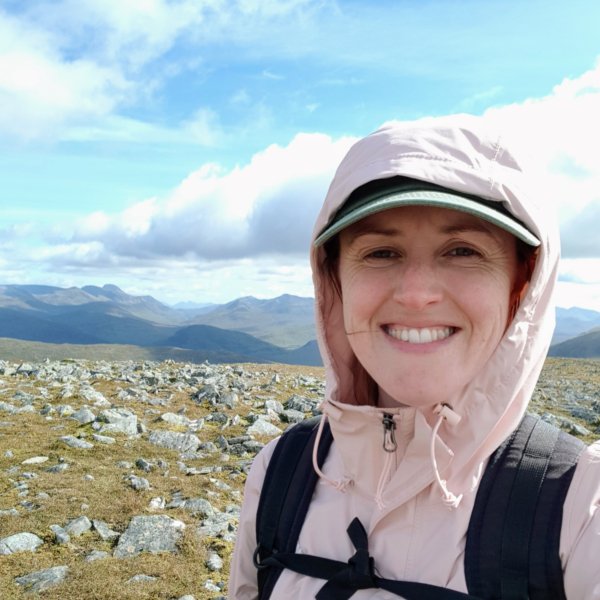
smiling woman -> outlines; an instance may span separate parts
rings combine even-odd
[[[558,235],[550,216],[509,150],[475,118],[460,116],[412,125],[392,124],[355,143],[339,166],[315,226],[312,259],[320,347],[327,372],[327,390],[319,423],[313,430],[297,426],[263,449],[249,474],[232,569],[230,595],[238,600],[261,598],[377,599],[510,598],[595,598],[600,584],[600,567],[589,558],[600,553],[600,443],[584,450],[581,444],[538,419],[523,418],[549,346],[554,322],[552,298],[558,263]],[[272,499],[283,492],[281,503]]]
[[[493,225],[486,228],[482,219],[453,210],[429,207],[400,207],[370,216],[340,232],[340,255],[338,271],[346,334],[355,356],[379,387],[379,396],[359,402],[375,401],[379,406],[423,406],[444,402],[461,390],[481,369],[492,353],[506,329],[511,291],[515,284],[517,269],[515,237]]]

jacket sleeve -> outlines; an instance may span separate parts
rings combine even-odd
[[[600,600],[600,442],[596,442],[586,449],[580,458],[564,505],[563,522],[561,536],[561,556],[564,567],[564,578],[565,590],[568,600]]]
[[[232,557],[230,575],[228,586],[228,599],[233,600],[256,600],[258,596],[256,568],[253,563],[253,556],[256,546],[256,515],[261,491],[267,467],[278,439],[277,437],[264,447],[255,458],[247,478],[234,551]]]

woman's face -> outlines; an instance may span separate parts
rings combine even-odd
[[[428,207],[401,207],[372,215],[340,232],[339,281],[342,295],[345,330],[350,344],[357,358],[380,388],[380,406],[406,405],[422,407],[452,401],[483,367],[492,354],[507,327],[510,295],[517,275],[516,240],[511,234],[474,216],[448,209]]]

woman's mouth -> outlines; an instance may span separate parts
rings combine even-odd
[[[413,344],[424,344],[444,340],[456,332],[456,328],[447,326],[443,327],[413,328],[403,328],[387,325],[382,328],[387,334],[396,339]]]

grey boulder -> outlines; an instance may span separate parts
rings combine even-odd
[[[117,558],[124,558],[136,556],[142,552],[158,553],[163,552],[177,552],[177,543],[180,539],[186,524],[180,521],[164,515],[156,515],[154,516],[136,516],[132,518],[126,531],[121,535],[113,556]]]
[[[0,555],[7,555],[19,552],[34,552],[39,546],[43,544],[43,540],[36,535],[28,532],[23,532],[0,539]]]

